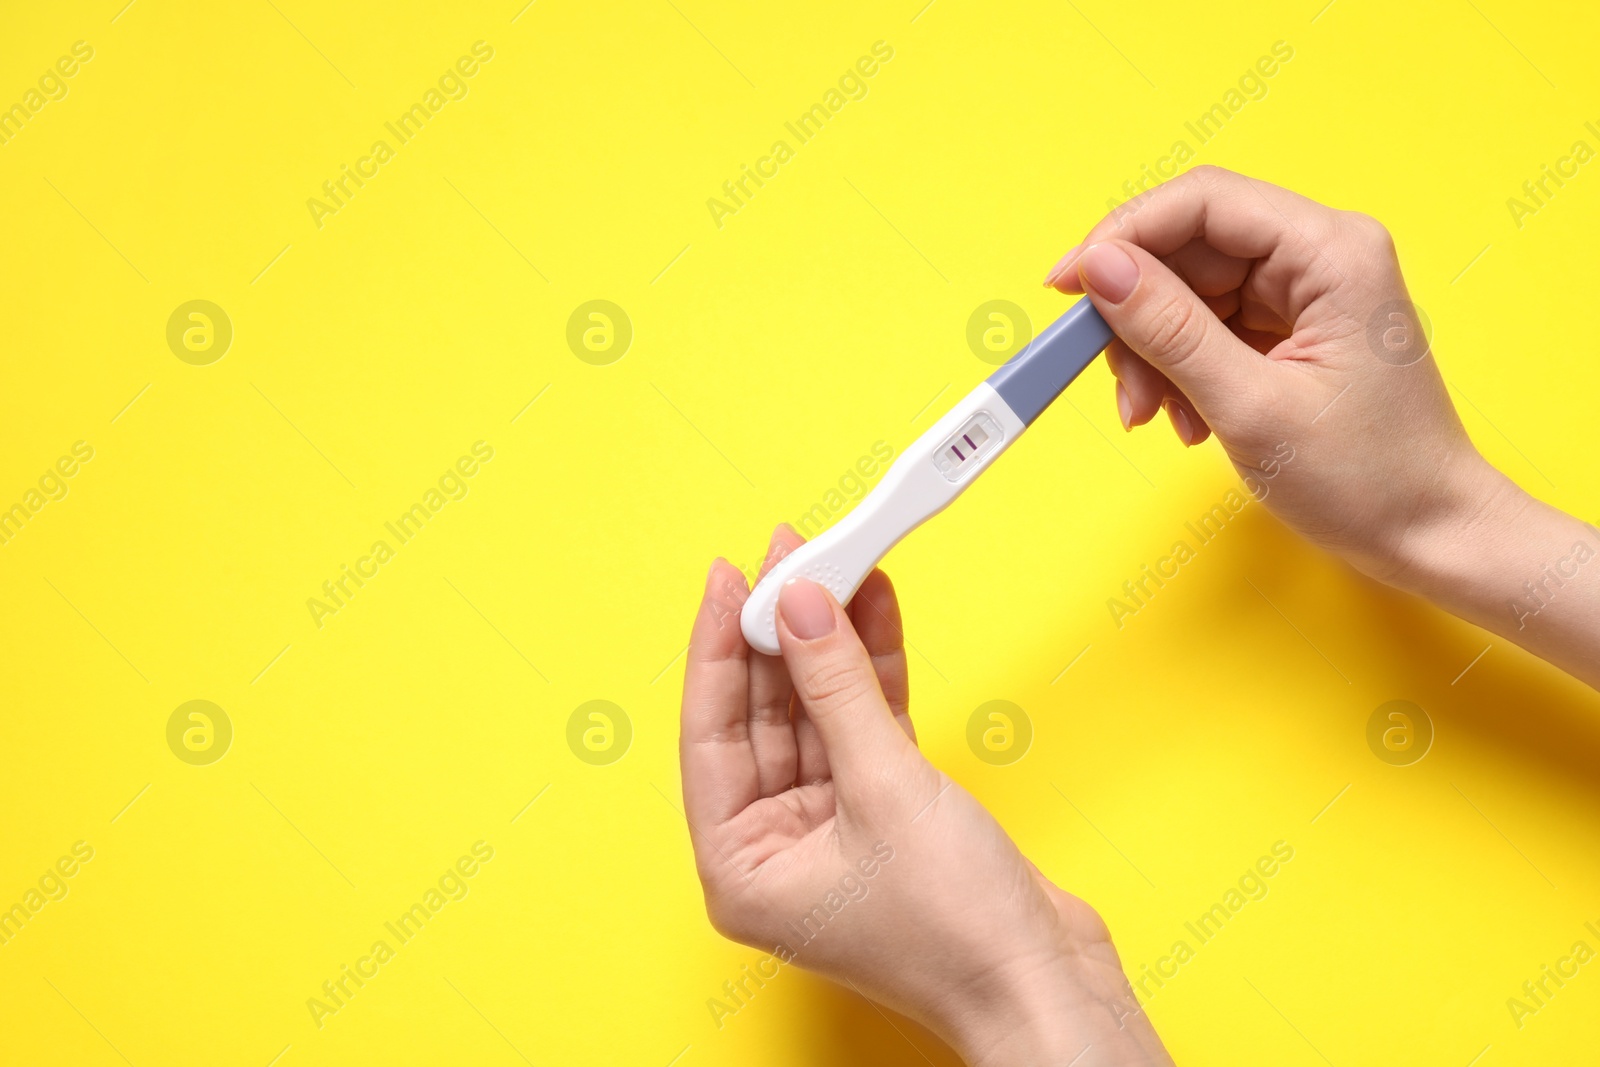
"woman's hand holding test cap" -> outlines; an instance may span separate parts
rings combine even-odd
[[[1532,497],[1483,459],[1463,429],[1409,297],[1393,241],[1382,225],[1367,215],[1330,209],[1282,188],[1218,168],[1201,166],[1130,201],[1098,224],[1051,271],[1045,283],[1065,293],[1086,292],[1118,337],[1107,349],[1124,426],[1143,425],[1164,407],[1182,443],[1193,446],[1214,432],[1239,473],[1254,476],[1286,441],[1296,457],[1278,473],[1265,506],[1296,532],[1379,580],[1420,596],[1519,645],[1600,689],[1600,559],[1600,531]]]

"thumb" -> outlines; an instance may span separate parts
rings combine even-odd
[[[881,690],[872,661],[841,607],[822,587],[801,577],[784,584],[778,599],[777,627],[780,649],[797,693],[823,744],[835,782],[846,788],[876,774],[911,742],[896,723]]]
[[[1078,267],[1085,291],[1114,333],[1192,400],[1198,413],[1215,427],[1230,422],[1228,416],[1244,398],[1260,393],[1263,363],[1259,354],[1239,340],[1189,287],[1163,263],[1138,246],[1116,240],[1093,244],[1079,260]]]

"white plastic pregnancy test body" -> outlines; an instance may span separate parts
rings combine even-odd
[[[881,558],[916,527],[945,508],[999,457],[1109,342],[1113,334],[1087,299],[1082,299],[954,407],[902,453],[872,492],[836,525],[779,561],[759,583],[741,609],[741,630],[753,649],[771,655],[779,654],[775,608],[784,583],[801,576],[825,587],[842,604],[846,604]]]

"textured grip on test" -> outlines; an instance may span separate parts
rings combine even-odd
[[[806,543],[775,565],[756,587],[741,611],[741,627],[748,641],[757,651],[771,655],[779,654],[776,633],[777,600],[783,584],[796,577],[805,578],[823,587],[842,605],[847,604],[872,566],[855,573],[858,568],[847,569],[835,562],[831,554],[834,540],[848,531],[830,531],[815,541]]]

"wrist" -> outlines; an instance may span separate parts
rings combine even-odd
[[[1425,499],[1417,507],[1396,540],[1394,554],[1381,577],[1387,584],[1438,603],[1456,602],[1482,588],[1496,575],[1498,547],[1524,520],[1537,501],[1472,449],[1445,462]]]
[[[1104,1067],[1171,1063],[1112,953],[1110,963],[1070,952],[999,974],[979,993],[968,996],[945,1012],[938,1030],[970,1067]]]
[[[1483,460],[1480,469],[1463,475],[1450,492],[1451,507],[1441,508],[1430,522],[1418,524],[1404,540],[1404,568],[1391,584],[1422,596],[1455,615],[1510,640],[1592,686],[1600,687],[1600,561],[1600,529],[1533,497]]]

